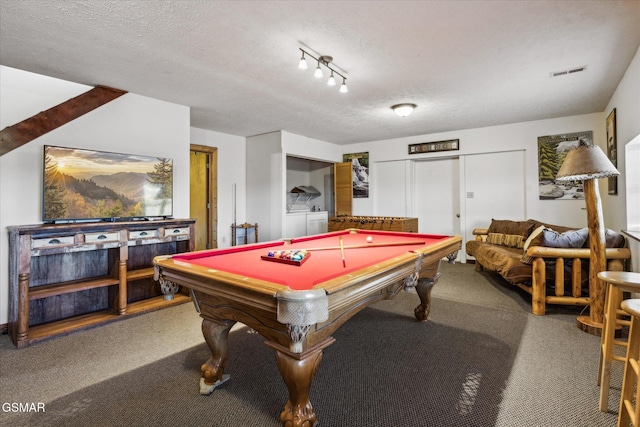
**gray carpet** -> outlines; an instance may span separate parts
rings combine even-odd
[[[599,339],[579,331],[574,322],[578,309],[551,307],[546,317],[530,315],[529,296],[489,274],[473,272],[473,265],[443,265],[443,277],[433,290],[434,301],[429,323],[416,323],[412,313],[418,296],[402,293],[394,300],[382,301],[362,311],[335,333],[336,342],[326,350],[311,390],[311,399],[321,427],[377,426],[614,426],[617,418],[619,374],[615,368],[609,414],[597,411],[598,389],[596,381]],[[232,379],[208,397],[198,394],[199,366],[209,356],[200,331],[200,319],[189,303],[16,351],[6,335],[0,338],[0,397],[3,402],[44,402],[46,412],[21,414],[0,412],[0,424],[11,426],[266,426],[279,426],[278,415],[287,399],[287,390],[279,374],[272,350],[264,345],[261,336],[244,327],[230,334],[227,371]]]

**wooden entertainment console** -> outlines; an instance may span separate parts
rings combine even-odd
[[[152,260],[155,256],[190,251],[194,248],[194,219],[171,220],[9,226],[9,334],[16,347],[22,348],[43,340],[174,305],[190,301],[190,296],[180,292],[173,294],[173,290],[163,290],[153,278]]]

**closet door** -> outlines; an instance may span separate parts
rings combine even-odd
[[[353,196],[352,177],[353,171],[351,162],[335,163],[334,166],[334,184],[335,206],[335,215],[337,216],[352,215],[352,206]]]
[[[460,207],[459,162],[458,158],[452,159],[441,159],[415,162],[414,202],[416,215],[418,218],[419,232],[424,233],[454,235],[460,235]]]
[[[466,156],[464,172],[465,178],[465,188],[463,196],[465,201],[467,238],[471,238],[471,233],[474,228],[481,227],[485,228],[489,226],[493,218],[498,219],[525,220],[525,164],[524,151],[510,151]]]

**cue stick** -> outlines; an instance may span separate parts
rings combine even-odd
[[[343,268],[346,268],[345,254],[344,251],[343,239],[341,235],[339,239],[341,254],[342,258]]]
[[[322,247],[312,248],[305,248],[305,250],[310,251],[330,250],[341,249],[341,250],[346,249],[352,249],[363,248],[378,247],[395,246],[408,245],[412,245],[425,244],[425,241],[412,241],[410,242],[399,242],[379,243],[361,244],[357,245],[345,246]]]

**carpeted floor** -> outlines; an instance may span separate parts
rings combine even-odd
[[[491,275],[476,273],[471,264],[443,265],[441,281],[435,286],[429,323],[415,322],[412,312],[418,301],[417,295],[401,293],[396,299],[377,303],[362,311],[337,331],[335,343],[327,349],[311,389],[311,399],[321,427],[380,426],[441,427],[456,426],[613,426],[616,422],[620,376],[615,365],[609,414],[598,412],[596,376],[599,338],[581,332],[574,324],[578,309],[551,307],[546,317],[530,315],[529,295]],[[276,365],[273,351],[264,345],[261,336],[244,327],[230,334],[227,370],[232,379],[208,397],[198,394],[199,368],[209,355],[200,331],[200,320],[192,305],[186,304],[65,337],[17,351],[6,335],[0,338],[0,399],[4,402],[45,402],[45,412],[20,414],[0,412],[0,426],[203,426],[226,427],[249,426],[279,427],[278,415],[287,399],[287,391]]]

